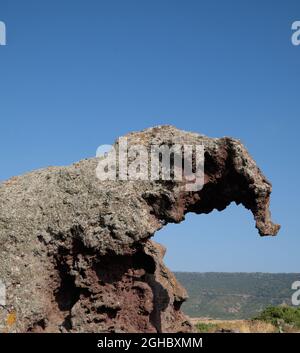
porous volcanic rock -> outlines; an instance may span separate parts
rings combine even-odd
[[[95,158],[84,160],[67,167],[52,167],[35,171],[19,177],[14,177],[0,185],[0,278],[6,286],[6,305],[0,307],[0,330],[7,332],[188,332],[192,330],[192,325],[180,310],[181,303],[187,298],[187,294],[163,263],[164,248],[150,240],[154,233],[169,222],[177,223],[183,221],[187,212],[208,213],[215,209],[222,211],[233,201],[252,211],[260,235],[276,235],[280,227],[271,222],[269,208],[271,186],[239,140],[228,138],[210,138],[194,133],[185,132],[170,126],[160,126],[127,135],[129,145],[142,144],[149,149],[151,144],[186,144],[190,145],[203,144],[205,149],[205,185],[200,191],[182,191],[182,182],[170,181],[99,181],[95,172],[99,159]]]

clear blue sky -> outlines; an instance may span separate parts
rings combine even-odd
[[[300,272],[299,193],[300,64],[300,46],[296,47],[291,44],[291,23],[300,19],[300,0],[226,0],[211,1],[191,0],[96,0],[43,0],[0,0],[0,19],[7,24],[7,47],[0,46],[0,107],[1,127],[0,180],[34,169],[51,165],[66,165],[83,158],[93,156],[98,145],[114,142],[117,137],[128,132],[160,124],[172,124],[178,127],[216,137],[228,135],[242,140],[273,185],[272,210],[274,220],[282,224],[282,229],[277,238],[259,238],[251,214],[241,207],[232,205],[224,211],[201,216],[189,215],[181,225],[169,225],[154,237],[168,247],[166,262],[172,270]]]

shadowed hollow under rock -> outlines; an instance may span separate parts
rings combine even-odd
[[[167,223],[183,222],[186,212],[208,213],[216,209],[221,211],[231,203],[241,204],[252,212],[260,235],[276,235],[280,227],[271,222],[269,208],[271,186],[239,140],[226,137],[217,139],[182,131],[170,126],[160,126],[127,135],[129,145],[142,144],[149,149],[151,144],[186,144],[190,145],[203,144],[205,149],[205,183],[202,190],[193,192],[182,191],[182,183],[171,181],[99,181],[96,176],[97,158],[84,160],[67,167],[52,167],[35,171],[19,177],[14,177],[0,185],[0,278],[6,286],[6,305],[0,308],[0,330],[8,332],[192,332],[192,325],[179,308],[188,295],[163,263],[165,248],[149,239]],[[16,320],[7,320],[13,315]]]

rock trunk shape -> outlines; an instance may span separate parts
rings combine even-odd
[[[208,213],[215,209],[222,211],[233,201],[252,211],[260,235],[276,235],[280,225],[272,224],[269,209],[271,186],[239,140],[228,138],[210,138],[194,133],[185,132],[170,126],[160,126],[126,135],[129,145],[143,144],[148,150],[152,144],[186,144],[190,145],[203,144],[205,149],[205,186],[199,191],[182,191],[182,183],[174,181],[100,181],[94,173],[100,159],[96,158],[84,160],[67,167],[51,167],[10,179],[0,185],[0,278],[6,287],[6,304],[0,307],[0,330],[7,332],[189,332],[194,329],[180,309],[182,303],[187,297],[186,292],[163,263],[164,248],[149,239],[168,222],[178,223],[184,220],[186,212]]]

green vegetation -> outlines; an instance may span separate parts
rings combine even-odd
[[[213,332],[217,330],[218,327],[219,326],[213,323],[209,323],[199,322],[195,325],[198,332],[203,333]]]
[[[277,327],[280,327],[285,325],[289,325],[298,328],[300,328],[300,308],[293,307],[287,306],[281,306],[277,307],[268,307],[261,312],[256,318],[255,316],[255,320],[259,320],[263,321],[268,322]]]
[[[291,286],[293,282],[300,279],[300,274],[241,273],[204,273],[178,272],[174,274],[186,289],[189,295],[189,299],[182,307],[183,311],[191,317],[207,317],[216,319],[229,320],[248,319],[258,315],[268,306],[291,305],[291,297],[293,293]]]

